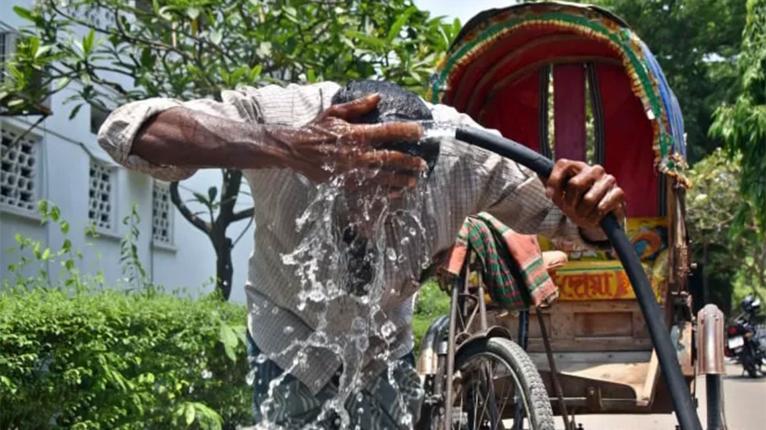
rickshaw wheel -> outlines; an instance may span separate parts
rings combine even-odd
[[[456,359],[456,376],[453,386],[455,393],[451,428],[464,430],[505,429],[554,430],[554,424],[550,401],[539,373],[527,354],[516,343],[504,338],[494,337],[470,344],[460,351]],[[522,426],[516,426],[512,423],[517,403],[522,403],[525,419]]]

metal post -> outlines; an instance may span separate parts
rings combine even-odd
[[[706,379],[707,415],[707,430],[724,430],[721,411],[722,387],[720,374],[707,374]]]
[[[723,422],[722,398],[723,398],[721,375],[725,374],[723,351],[724,347],[724,315],[714,304],[708,304],[697,313],[697,373],[705,375],[706,382],[707,426],[708,430],[722,430],[726,428]]]

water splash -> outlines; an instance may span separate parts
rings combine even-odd
[[[294,354],[293,366],[287,369],[284,375],[295,369],[307,366],[307,350],[320,347],[340,360],[342,368],[336,396],[325,403],[317,421],[335,417],[339,428],[351,428],[351,418],[347,409],[357,412],[359,389],[368,381],[362,374],[371,356],[388,366],[384,368],[390,384],[396,389],[398,385],[393,373],[397,357],[390,356],[400,328],[388,318],[383,305],[392,295],[398,293],[398,285],[389,285],[389,274],[410,266],[415,275],[429,264],[432,252],[423,219],[429,194],[426,177],[420,179],[416,188],[395,199],[390,198],[388,191],[379,187],[369,188],[362,192],[348,192],[344,185],[349,179],[338,176],[318,186],[313,199],[295,223],[295,229],[303,239],[294,250],[282,255],[282,263],[292,267],[301,287],[298,297],[298,310],[317,309],[317,322],[314,333],[305,340],[295,342],[281,355]],[[340,304],[353,312],[348,329],[338,333],[333,311]],[[353,269],[358,265],[369,266],[371,274],[366,278]],[[270,383],[269,399],[282,380],[283,376]],[[268,416],[269,401],[261,404],[263,416]],[[402,410],[407,410],[404,398],[396,400]],[[263,423],[262,428],[276,428],[272,423]],[[403,418],[411,423],[412,416]],[[373,345],[383,346],[373,351]]]

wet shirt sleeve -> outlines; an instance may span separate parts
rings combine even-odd
[[[110,114],[100,129],[98,135],[98,143],[116,162],[128,168],[142,172],[163,180],[172,181],[182,180],[191,176],[197,169],[179,166],[154,164],[132,153],[132,147],[136,136],[142,127],[151,117],[169,109],[182,106],[187,108],[201,111],[208,114],[235,120],[244,120],[243,111],[231,102],[219,102],[212,100],[202,99],[183,102],[168,98],[152,98],[129,103],[118,108]],[[248,100],[243,96],[241,101],[244,103]]]
[[[450,193],[457,198],[466,198],[473,213],[487,211],[518,232],[528,234],[541,234],[545,236],[567,239],[581,246],[601,246],[601,243],[594,242],[582,236],[580,229],[563,214],[546,195],[542,181],[530,170],[510,160],[480,148],[472,146],[464,142],[454,141],[450,149],[460,161],[456,162],[451,176],[458,182],[449,187],[459,192]],[[455,125],[481,127],[467,115],[460,113],[448,106],[434,105],[432,111],[435,121],[449,123]],[[500,134],[495,129],[488,132]]]
[[[159,179],[171,181],[184,179],[192,175],[197,169],[171,165],[157,165],[136,155],[131,152],[136,135],[147,120],[165,110],[176,107],[183,107],[230,120],[267,123],[278,123],[296,126],[302,125],[313,119],[325,108],[329,106],[332,95],[338,90],[339,86],[331,81],[317,84],[307,85],[298,85],[292,84],[285,87],[274,85],[259,88],[247,87],[221,92],[221,102],[210,99],[201,99],[183,102],[178,100],[166,98],[152,98],[126,104],[112,112],[102,126],[98,134],[98,142],[115,161],[123,166],[149,174]]]

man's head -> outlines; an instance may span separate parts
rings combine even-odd
[[[422,99],[414,93],[405,89],[398,85],[385,81],[362,80],[350,82],[333,96],[332,105],[346,103],[377,92],[381,98],[376,109],[365,115],[355,122],[362,123],[379,123],[405,121],[429,121],[433,119],[430,109]],[[438,157],[439,149],[438,142],[427,140],[415,143],[402,142],[385,145],[385,148],[401,151],[412,155],[422,157],[427,163],[430,171],[432,170]]]
[[[362,80],[360,81],[352,81],[336,93],[332,99],[333,104],[346,103],[373,93],[377,93],[382,97],[376,109],[361,118],[359,122],[366,123],[379,123],[386,122],[432,120],[432,116],[429,108],[417,95],[395,84],[384,81]]]

